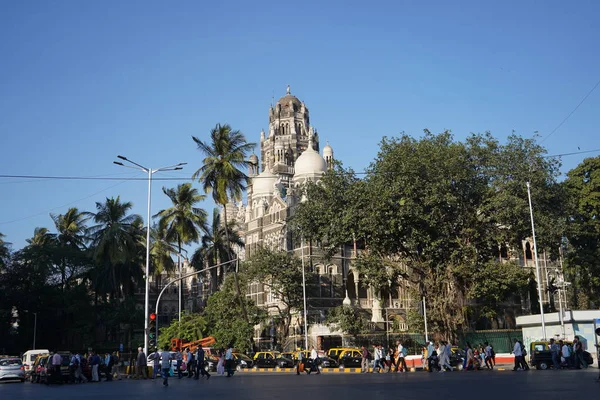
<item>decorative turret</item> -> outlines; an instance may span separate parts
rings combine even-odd
[[[333,164],[334,155],[332,147],[329,144],[329,142],[326,142],[326,146],[323,149],[323,157],[327,163],[327,167],[330,169],[332,168]]]

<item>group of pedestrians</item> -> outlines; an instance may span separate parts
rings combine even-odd
[[[113,368],[119,363],[119,358],[116,352],[112,353],[108,352],[102,356],[92,351],[88,354],[82,355],[76,352],[62,356],[58,351],[50,355],[50,369],[49,374],[50,378],[46,383],[63,382],[64,380],[61,369],[63,362],[63,357],[68,357],[69,361],[69,375],[68,382],[74,383],[101,382],[101,373],[104,373],[105,381],[113,381]]]
[[[142,348],[138,348],[138,354],[136,358],[136,377],[139,379],[148,379],[148,362],[152,368],[152,379],[162,377],[164,386],[168,386],[168,379],[173,368],[173,373],[178,379],[182,379],[184,375],[183,372],[187,370],[187,377],[197,380],[202,376],[209,380],[211,375],[206,369],[206,355],[204,350],[200,345],[194,353],[187,347],[182,354],[181,349],[177,348],[174,352],[170,351],[169,346],[165,346],[162,352],[157,349],[147,357]]]
[[[588,368],[588,365],[584,357],[584,349],[583,344],[579,337],[580,336],[575,336],[571,346],[562,340],[556,341],[554,339],[550,339],[550,349],[552,357],[553,368],[557,371],[564,368],[567,369],[572,368],[577,369]]]

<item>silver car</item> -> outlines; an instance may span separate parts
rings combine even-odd
[[[22,363],[21,359],[17,358],[2,358],[0,361],[0,380],[19,380],[23,383],[25,380],[25,372]]]

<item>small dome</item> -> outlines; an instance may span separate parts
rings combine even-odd
[[[333,150],[331,146],[330,146],[328,142],[327,142],[326,146],[323,149],[323,155],[326,156],[332,156],[333,154]]]
[[[278,104],[280,105],[282,110],[286,110],[289,106],[291,101],[296,109],[298,109],[301,107],[302,103],[298,98],[292,95],[290,89],[289,84],[288,86],[286,95],[280,98],[277,103]]]
[[[253,186],[252,191],[253,196],[272,195],[274,185],[277,181],[277,176],[271,173],[271,172],[267,166],[264,171],[257,176],[252,178],[252,182]]]
[[[296,161],[294,168],[295,168],[295,176],[320,174],[323,173],[327,170],[327,166],[326,162],[322,156],[312,148],[312,140],[309,140],[309,144],[306,150],[300,155]]]
[[[249,160],[248,161],[254,165],[257,165],[258,163],[258,156],[257,158],[256,154],[253,154],[249,156]]]

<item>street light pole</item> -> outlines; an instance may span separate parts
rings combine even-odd
[[[37,324],[37,313],[33,313],[34,315],[34,325],[33,340],[33,344],[32,349],[35,350],[36,348],[36,342]]]
[[[150,229],[151,207],[151,186],[153,174],[157,172],[181,170],[183,165],[188,163],[180,163],[175,165],[153,169],[145,167],[121,155],[117,155],[118,158],[133,165],[126,165],[118,161],[114,161],[113,163],[120,166],[133,169],[140,170],[148,174],[147,214],[146,251],[145,280],[145,305],[144,328],[144,353],[148,355],[148,336],[149,314],[149,286],[150,264]]]
[[[301,250],[302,272],[302,281],[303,291],[304,325],[305,347],[305,350],[308,350],[308,342],[307,319],[307,315],[306,292],[305,270],[304,251],[304,238],[302,235],[301,240]]]
[[[542,327],[543,339],[546,339],[545,319],[544,314],[542,293],[541,282],[541,277],[539,265],[536,239],[534,221],[532,203],[530,186],[530,182],[526,182],[528,197],[532,230],[533,241],[534,249],[534,258],[536,270],[536,275],[538,294],[540,306],[541,325]]]

